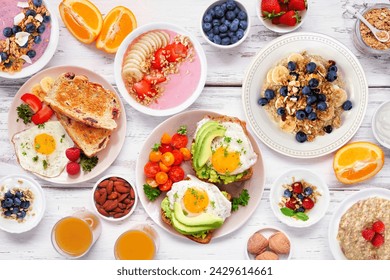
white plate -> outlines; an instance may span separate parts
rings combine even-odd
[[[205,85],[207,72],[207,60],[203,49],[195,36],[178,26],[166,23],[151,23],[137,28],[126,37],[120,46],[115,57],[114,70],[115,80],[119,91],[123,98],[135,109],[143,113],[154,116],[169,116],[181,112],[191,105],[200,95]],[[150,108],[139,103],[128,93],[122,78],[122,68],[124,55],[129,45],[139,36],[151,30],[169,30],[189,37],[199,58],[201,67],[200,77],[196,88],[192,95],[186,99],[183,103],[179,104],[174,107],[167,109],[156,109]],[[193,76],[189,75],[188,74],[188,80]]]
[[[291,157],[300,158],[314,158],[328,154],[338,149],[350,140],[357,131],[361,124],[365,114],[368,101],[368,87],[364,72],[358,60],[349,49],[336,40],[328,36],[315,33],[302,33],[298,32],[279,37],[268,44],[258,53],[249,68],[244,79],[243,88],[242,101],[247,119],[255,134],[268,146],[272,149],[280,153]],[[334,129],[332,133],[318,137],[312,142],[298,143],[295,139],[294,135],[286,133],[280,129],[276,123],[272,121],[265,110],[260,107],[257,103],[260,96],[260,92],[268,70],[276,64],[279,60],[288,56],[290,53],[306,51],[311,54],[319,55],[327,59],[336,61],[345,82],[347,94],[353,105],[353,109],[342,114],[342,124],[340,128]]]
[[[20,98],[24,93],[31,92],[32,87],[36,84],[38,84],[41,79],[47,76],[55,78],[61,74],[67,72],[72,72],[78,75],[84,75],[88,77],[90,81],[100,84],[105,88],[115,93],[116,92],[112,85],[102,77],[88,69],[75,66],[56,66],[58,67],[49,68],[42,71],[32,77],[27,81],[23,85],[16,94],[11,105],[8,115],[8,133],[11,144],[13,147],[12,140],[13,135],[34,125],[33,124],[25,125],[22,121],[16,122],[18,117],[17,115],[16,108],[23,103]],[[60,184],[74,184],[84,182],[97,176],[106,170],[114,161],[119,154],[123,146],[126,134],[126,113],[122,102],[120,102],[121,110],[122,111],[118,120],[117,121],[118,127],[112,134],[108,144],[106,148],[97,154],[99,161],[96,167],[90,173],[84,173],[82,170],[77,176],[70,176],[69,177],[65,169],[58,177],[50,178],[45,177],[35,174],[35,175],[49,182]],[[54,115],[51,119],[57,119]]]
[[[361,200],[365,200],[372,197],[378,197],[390,200],[390,191],[386,189],[378,188],[372,188],[368,187],[367,189],[361,190],[345,199],[334,213],[331,219],[329,227],[328,235],[329,241],[329,245],[334,258],[341,260],[345,260],[347,259],[343,253],[337,239],[338,230],[340,221],[345,212],[353,205],[357,202]]]
[[[51,59],[56,51],[59,39],[59,25],[58,21],[56,7],[55,9],[50,1],[44,1],[44,4],[50,13],[51,20],[50,22],[51,26],[51,30],[50,39],[45,51],[41,57],[37,61],[30,65],[23,67],[21,71],[11,74],[1,71],[0,72],[0,77],[10,79],[18,79],[27,77],[36,73],[42,69]],[[16,4],[16,0],[14,3]]]
[[[31,204],[31,213],[34,215],[27,215],[22,224],[15,220],[10,219],[6,219],[0,216],[0,229],[12,233],[22,233],[30,230],[37,226],[41,220],[43,218],[46,206],[45,196],[43,191],[40,185],[33,179],[28,176],[22,175],[10,175],[0,179],[0,186],[5,186],[5,192],[9,189],[16,187],[23,189],[30,189],[34,195],[34,199]]]
[[[136,169],[136,185],[139,199],[147,213],[153,220],[157,224],[162,228],[173,235],[185,238],[184,236],[176,232],[173,228],[166,225],[161,219],[160,204],[165,195],[161,194],[159,198],[153,202],[149,201],[145,195],[143,189],[143,184],[145,184],[144,166],[148,161],[149,154],[151,149],[155,143],[160,141],[162,134],[166,132],[173,135],[180,126],[187,125],[188,136],[189,140],[188,149],[196,129],[196,123],[202,119],[205,115],[214,116],[220,116],[220,114],[203,110],[196,110],[182,113],[174,116],[168,119],[155,128],[144,143],[137,160]],[[233,213],[225,222],[222,227],[214,231],[213,238],[218,238],[226,235],[240,228],[250,217],[257,207],[261,200],[262,194],[264,187],[265,176],[262,155],[258,145],[253,137],[249,134],[249,138],[255,151],[258,155],[258,159],[256,163],[253,167],[254,173],[251,179],[244,182],[228,185],[227,190],[233,197],[237,196],[243,188],[248,190],[250,197],[249,204],[245,207],[240,206],[239,210]],[[190,163],[187,162],[181,165],[186,174],[194,174]]]
[[[328,208],[330,200],[329,190],[324,180],[318,175],[307,169],[297,168],[288,171],[279,177],[274,183],[271,189],[270,196],[270,202],[273,212],[278,219],[282,222],[289,226],[301,228],[306,227],[313,225],[322,219],[326,212]],[[306,214],[310,217],[307,221],[297,220],[291,217],[283,215],[278,204],[283,196],[284,190],[283,185],[293,183],[292,178],[295,177],[295,181],[299,181],[303,180],[312,185],[317,187],[317,191],[321,194],[318,199],[313,208]]]
[[[387,121],[389,120],[385,119],[385,123],[381,123],[378,119],[379,115],[389,109],[390,105],[390,101],[385,101],[376,109],[374,114],[372,118],[371,127],[373,134],[375,138],[380,144],[390,150],[390,146],[389,139],[386,139],[385,135],[381,131],[378,127],[382,128],[384,131],[388,131],[387,126]]]

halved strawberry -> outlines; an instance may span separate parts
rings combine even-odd
[[[144,79],[134,84],[133,85],[133,90],[137,93],[138,97],[140,100],[144,100],[145,96],[152,97],[156,95],[156,90],[152,87],[151,83]]]
[[[170,62],[175,62],[179,61],[180,58],[184,58],[186,57],[188,52],[188,48],[186,46],[179,42],[180,43],[173,43],[166,46],[165,48],[169,55],[166,55],[167,60]]]
[[[152,84],[156,84],[161,83],[165,81],[166,81],[166,77],[160,72],[156,72],[156,73],[146,75],[143,79],[147,81]]]
[[[160,70],[167,64],[166,60],[166,56],[169,55],[167,52],[164,48],[159,48],[155,53],[151,63],[151,67],[154,69]]]

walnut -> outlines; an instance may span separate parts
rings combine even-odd
[[[266,249],[267,248],[269,243],[267,239],[260,233],[256,232],[249,238],[247,245],[247,249],[249,253],[257,255],[263,253]]]
[[[271,250],[277,254],[288,254],[290,251],[290,242],[288,238],[281,232],[276,232],[276,233],[272,235],[269,239],[269,246]]]
[[[257,258],[254,259],[259,260],[279,260],[279,259],[278,255],[273,252],[269,251],[266,251],[262,253],[255,257]]]

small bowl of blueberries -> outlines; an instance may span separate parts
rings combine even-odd
[[[238,1],[232,0],[219,0],[221,1],[216,1],[209,5],[201,17],[201,32],[206,41],[213,46],[223,49],[228,49],[233,48],[241,44],[245,40],[249,33],[250,25],[250,19],[246,9],[243,4]]]

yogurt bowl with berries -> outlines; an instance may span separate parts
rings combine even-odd
[[[329,189],[324,180],[317,174],[307,169],[291,169],[279,177],[274,183],[271,189],[270,198],[271,207],[276,217],[282,222],[289,226],[302,228],[313,225],[322,219],[326,212],[330,201]]]

